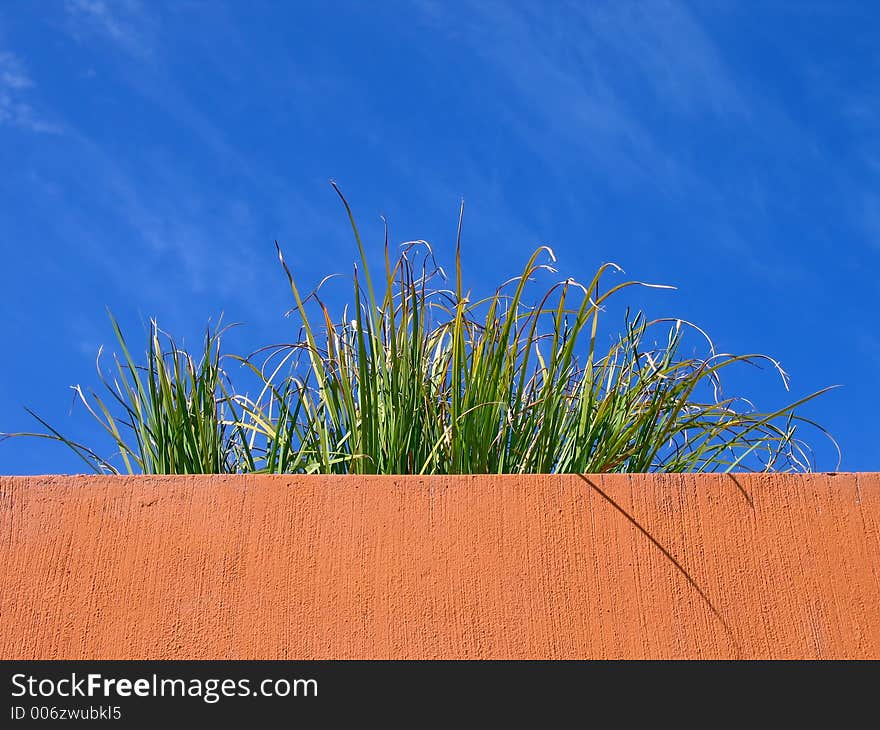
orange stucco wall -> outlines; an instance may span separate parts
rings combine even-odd
[[[294,658],[880,658],[880,473],[803,476],[697,476],[693,475],[442,477],[0,477],[0,658]]]

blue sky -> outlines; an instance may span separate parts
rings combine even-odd
[[[12,0],[0,4],[0,228],[4,316],[0,317],[0,432],[33,428],[26,404],[66,432],[87,440],[92,432],[82,408],[71,409],[71,384],[94,384],[97,347],[114,345],[104,308],[110,306],[134,341],[148,317],[190,342],[211,317],[246,323],[226,340],[234,351],[291,339],[290,294],[273,253],[277,237],[301,280],[315,283],[330,272],[348,272],[357,253],[343,211],[327,180],[336,179],[351,202],[372,252],[381,250],[381,215],[388,217],[394,242],[427,238],[443,261],[451,261],[459,198],[465,197],[464,262],[473,286],[488,288],[517,273],[537,244],[553,246],[563,275],[587,279],[602,261],[615,261],[633,278],[675,285],[675,292],[650,291],[632,298],[651,315],[685,317],[709,331],[720,351],[769,353],[792,375],[789,395],[771,372],[737,374],[730,385],[765,410],[833,383],[844,386],[803,409],[838,437],[845,470],[880,470],[877,406],[880,389],[880,88],[880,14],[875,3],[601,2],[201,2]],[[20,441],[0,443],[0,473],[76,472],[82,465],[59,444]],[[836,455],[817,438],[818,467],[835,469]]]

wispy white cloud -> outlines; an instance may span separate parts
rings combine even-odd
[[[663,144],[664,115],[687,117],[731,115],[741,119],[749,110],[718,50],[684,6],[675,2],[635,3],[571,3],[551,14],[541,5],[481,2],[470,5],[469,12],[450,14],[445,4],[428,1],[420,4],[432,29],[444,33],[493,65],[510,88],[505,123],[518,130],[524,142],[553,163],[569,160],[574,150],[584,162],[600,166],[611,185],[649,180],[673,193],[700,182],[682,157]],[[646,112],[660,118],[645,118]]]
[[[818,167],[827,171],[823,183],[829,193],[822,204],[874,232],[880,231],[880,207],[872,195],[856,211],[849,198],[864,199],[832,150],[824,146],[808,123],[727,53],[728,47],[714,31],[724,26],[724,12],[703,8],[699,16],[688,3],[672,0],[553,3],[553,11],[539,4],[480,1],[469,4],[467,12],[451,13],[440,0],[416,0],[427,31],[453,42],[464,57],[479,59],[496,73],[501,94],[499,124],[562,181],[578,180],[581,185],[560,185],[566,208],[584,207],[584,182],[592,180],[602,195],[637,191],[687,214],[688,234],[714,242],[712,251],[747,263],[752,274],[773,281],[775,267],[799,278],[805,274],[777,246],[767,247],[766,242],[778,235],[780,214],[815,222],[815,212],[800,209],[803,179]],[[713,167],[713,158],[727,165],[728,175]],[[733,150],[740,152],[735,165],[729,160]],[[860,107],[858,114],[863,121],[870,111]]]
[[[0,124],[5,124],[29,131],[40,133],[57,133],[61,131],[61,125],[51,121],[35,110],[27,98],[27,94],[35,86],[21,59],[7,51],[0,51]]]
[[[152,55],[153,51],[152,37],[155,26],[154,18],[138,0],[114,0],[110,3],[103,0],[66,0],[66,7],[69,32],[81,41],[94,36],[108,40],[132,55],[143,58]]]
[[[242,264],[261,243],[266,251],[265,261],[271,263],[271,239],[259,240],[259,226],[249,204],[240,198],[205,189],[196,179],[168,165],[166,159],[141,162],[134,171],[129,163],[107,152],[102,145],[72,129],[66,139],[63,165],[83,170],[81,175],[71,176],[52,170],[42,173],[31,171],[28,182],[52,213],[45,221],[45,232],[51,239],[75,242],[80,262],[114,290],[126,292],[132,302],[181,317],[192,305],[193,297],[204,296],[214,302],[235,302],[238,317],[259,308],[257,273],[259,266]],[[278,294],[283,297],[283,287],[278,287]]]
[[[88,171],[84,176],[67,179],[61,192],[49,179],[36,180],[46,199],[58,202],[50,225],[67,238],[76,238],[85,258],[118,288],[130,288],[132,276],[151,276],[150,290],[153,295],[160,291],[164,308],[186,310],[189,296],[211,293],[225,301],[233,301],[245,312],[257,310],[266,300],[258,281],[259,266],[241,264],[263,245],[269,267],[273,265],[271,237],[295,228],[313,233],[326,224],[287,178],[248,157],[230,140],[222,125],[183,89],[166,59],[161,17],[154,6],[133,1],[67,0],[65,33],[83,46],[100,40],[97,55],[120,54],[108,70],[152,111],[173,121],[175,127],[195,139],[203,152],[235,171],[242,185],[228,191],[209,177],[191,170],[159,143],[153,149],[127,149],[123,155],[113,153],[89,128],[69,128],[66,152],[73,166]],[[69,204],[71,196],[88,200],[88,209]],[[279,230],[265,230],[265,220],[280,221]],[[278,287],[279,297],[283,299],[283,287]],[[111,240],[122,232],[124,239]],[[257,214],[254,201],[262,206]]]
[[[32,86],[33,84],[22,63],[17,57],[8,52],[0,52],[0,86],[9,89],[24,89]]]
[[[721,117],[733,117],[740,120],[750,112],[749,102],[740,92],[731,72],[715,44],[684,4],[670,0],[657,0],[649,3],[621,2],[580,6],[580,16],[585,27],[589,28],[598,47],[606,51],[610,60],[618,61],[605,66],[619,75],[625,75],[628,67],[639,73],[641,85],[661,101],[666,112],[696,116],[708,113]]]

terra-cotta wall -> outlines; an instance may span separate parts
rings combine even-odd
[[[803,475],[692,475],[385,477],[215,476],[171,477],[0,477],[0,659],[538,658],[880,658],[880,474]]]

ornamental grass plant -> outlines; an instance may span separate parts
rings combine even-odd
[[[788,377],[778,362],[763,354],[720,354],[701,328],[679,319],[652,319],[627,311],[618,335],[604,345],[598,332],[608,304],[632,287],[672,288],[630,280],[608,283],[623,272],[613,263],[602,264],[590,281],[558,279],[542,288],[537,280],[556,276],[553,250],[541,246],[530,257],[520,275],[501,284],[487,297],[473,297],[462,272],[460,214],[453,275],[447,276],[427,241],[407,242],[392,256],[386,227],[383,272],[375,278],[349,204],[334,183],[350,222],[360,259],[353,272],[351,300],[335,317],[323,300],[320,286],[310,293],[302,289],[276,242],[278,257],[293,295],[296,338],[290,343],[266,347],[246,357],[221,353],[222,329],[209,330],[197,356],[182,349],[152,321],[143,361],[133,358],[117,322],[111,318],[121,353],[109,372],[98,368],[104,394],[75,389],[80,401],[110,436],[116,452],[104,458],[95,448],[72,441],[34,414],[46,431],[29,435],[53,439],[70,446],[94,471],[117,473],[252,473],[424,474],[805,471],[813,468],[812,452],[801,434],[805,426],[825,434],[819,425],[797,413],[797,409],[829,387],[768,412],[759,411],[745,398],[725,395],[722,378],[728,368],[749,364],[769,367],[788,390]],[[237,392],[231,375],[243,369],[257,377],[256,396]],[[702,354],[684,345],[690,334],[701,338]]]

